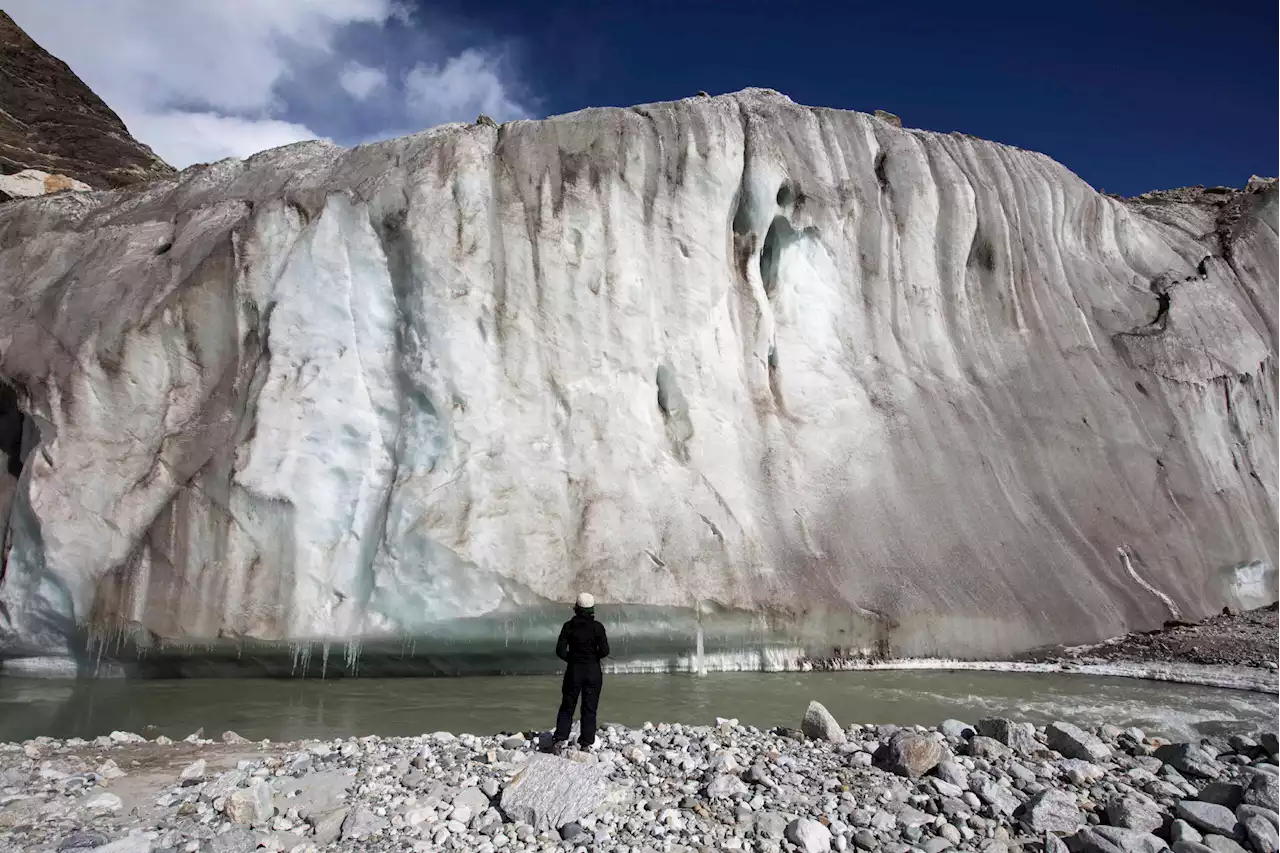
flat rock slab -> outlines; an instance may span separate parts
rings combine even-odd
[[[589,815],[602,804],[610,789],[607,776],[596,767],[548,755],[533,755],[503,791],[500,800],[500,808],[512,821],[526,823],[537,829],[556,829]]]

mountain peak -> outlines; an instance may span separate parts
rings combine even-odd
[[[0,173],[7,175],[31,169],[75,179],[95,188],[116,188],[174,174],[174,169],[158,157],[149,147],[133,139],[120,117],[65,64],[40,46],[5,13],[0,10]]]

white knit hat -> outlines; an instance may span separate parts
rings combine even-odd
[[[576,601],[576,606],[583,609],[593,609],[595,602],[592,595],[586,592],[578,594]]]

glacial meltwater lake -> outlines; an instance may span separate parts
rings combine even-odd
[[[1055,674],[919,671],[833,673],[752,673],[616,675],[606,677],[600,708],[600,721],[638,726],[646,721],[712,725],[718,715],[756,726],[797,725],[810,699],[820,700],[841,722],[935,725],[948,717],[971,721],[998,714],[1041,724],[1061,718],[1081,725],[1136,725],[1154,734],[1183,739],[1206,734],[1276,730],[1278,698],[1274,695],[1129,679]],[[559,698],[559,678],[544,676],[421,678],[90,680],[68,681],[0,678],[0,742],[41,736],[89,738],[119,730],[181,738],[202,727],[213,738],[228,728],[254,740],[412,735],[442,730],[486,734],[551,728]]]

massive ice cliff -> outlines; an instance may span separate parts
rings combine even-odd
[[[449,126],[351,150],[316,141],[193,169],[141,187],[13,202],[0,210],[0,529],[3,533],[0,644],[6,657],[116,658],[139,673],[240,665],[282,672],[505,669],[536,665],[573,592],[594,591],[625,657],[677,662],[702,642],[712,662],[778,665],[792,655],[875,650],[897,655],[999,656],[1044,643],[1095,640],[1170,618],[1274,601],[1277,552],[1277,191],[1258,179],[1241,192],[1188,191],[1121,200],[1101,195],[1049,157],[964,136],[903,129],[864,114],[799,106],[773,91],[751,91],[626,109],[592,109],[543,121]]]

